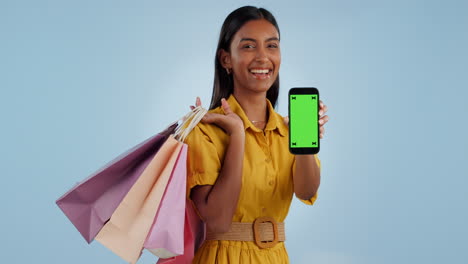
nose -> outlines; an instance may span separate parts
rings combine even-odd
[[[267,56],[266,49],[263,47],[259,47],[257,50],[256,57],[256,61],[266,61],[268,59]]]

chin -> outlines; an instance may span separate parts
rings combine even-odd
[[[243,87],[251,93],[266,93],[271,87],[274,83],[274,81],[268,80],[249,80],[249,81],[239,85],[239,87]],[[276,79],[277,78],[273,79],[276,80]]]
[[[258,93],[264,93],[268,92],[269,88],[270,90],[271,85],[255,85],[257,86],[249,87],[251,91]]]

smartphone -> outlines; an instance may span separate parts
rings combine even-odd
[[[319,93],[317,88],[311,87],[306,88],[291,88],[289,91],[289,105],[289,149],[292,154],[317,154],[320,148],[319,129]]]

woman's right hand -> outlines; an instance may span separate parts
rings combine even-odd
[[[227,101],[223,97],[221,100],[221,104],[224,114],[210,113],[206,114],[201,121],[203,123],[212,123],[218,126],[224,130],[230,136],[236,133],[244,134],[244,127],[243,122],[239,116],[232,111]],[[201,101],[198,96],[196,99],[196,106],[201,106]],[[193,106],[189,106],[192,110],[196,107]]]

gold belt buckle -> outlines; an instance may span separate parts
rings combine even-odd
[[[277,224],[273,218],[271,217],[260,217],[254,220],[253,226],[254,240],[257,246],[263,249],[268,248],[270,248],[274,246],[278,243],[278,229]],[[268,222],[272,223],[273,227],[274,235],[274,240],[272,241],[266,241],[268,242],[261,241],[260,234],[260,228],[259,226],[261,223],[265,223]]]

